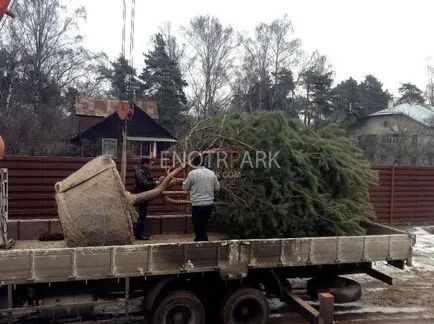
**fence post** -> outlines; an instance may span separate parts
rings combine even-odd
[[[334,296],[329,293],[320,293],[318,297],[319,301],[319,319],[318,323],[321,324],[333,324],[334,301]]]
[[[393,223],[394,205],[394,199],[395,181],[395,166],[393,163],[392,168],[391,180],[390,195],[390,208],[389,223],[391,224]]]

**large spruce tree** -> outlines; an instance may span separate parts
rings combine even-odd
[[[331,125],[316,131],[297,119],[287,119],[282,113],[262,112],[260,113],[226,115],[201,123],[201,127],[194,128],[180,148],[201,151],[218,148],[223,150],[240,152],[239,158],[227,159],[227,163],[213,163],[210,167],[221,175],[222,188],[217,199],[216,215],[213,222],[217,230],[222,230],[237,238],[259,238],[343,235],[363,234],[361,221],[371,220],[376,216],[369,199],[369,186],[377,182],[376,173],[371,169],[370,164],[360,158],[360,151],[352,140],[346,137],[343,130]],[[265,153],[268,157],[262,162],[255,157],[263,158]]]
[[[176,135],[183,131],[183,126],[186,123],[188,110],[186,97],[183,89],[187,84],[181,74],[178,64],[172,59],[168,55],[165,42],[161,34],[156,34],[154,38],[154,49],[145,55],[145,67],[140,77],[144,81],[143,92],[144,97],[148,99],[157,101],[158,105],[160,123],[171,132]]]

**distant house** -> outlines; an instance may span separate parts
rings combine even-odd
[[[114,157],[121,157],[122,138],[121,134],[122,122],[117,113],[119,101],[115,100],[94,100],[83,98],[77,98],[76,113],[79,119],[79,123],[78,135],[73,138],[72,142],[80,147],[81,156],[97,156],[103,154],[108,154]],[[162,151],[166,150],[177,141],[167,130],[158,123],[158,110],[155,102],[141,101],[132,104],[134,108],[134,115],[127,123],[127,150],[128,156],[141,156],[158,157]]]
[[[366,118],[362,126],[356,130],[355,134],[362,149],[364,158],[378,165],[384,164],[389,165],[393,164],[402,165],[434,165],[434,108],[428,106],[413,104],[400,104],[377,112],[370,115]]]

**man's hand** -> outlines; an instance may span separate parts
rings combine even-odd
[[[163,176],[162,176],[156,181],[157,187],[160,183],[161,184],[165,177]]]

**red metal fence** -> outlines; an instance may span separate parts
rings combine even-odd
[[[9,176],[9,219],[18,219],[57,218],[57,210],[54,198],[54,186],[56,182],[65,178],[78,169],[92,158],[70,157],[37,157],[15,156],[13,157],[6,157],[0,161],[0,168],[7,168]],[[166,214],[186,214],[186,206],[172,205],[168,205],[161,199],[156,199],[151,202],[149,206],[149,214],[157,215]],[[132,190],[133,184],[133,167],[140,161],[137,159],[129,159],[127,164],[126,185],[126,190]],[[155,177],[167,174],[165,169],[158,167],[153,167],[152,172]],[[119,172],[120,170],[120,160],[115,159]]]
[[[6,157],[0,161],[0,168],[9,168],[9,219],[57,218],[57,211],[54,198],[54,183],[68,176],[90,160],[90,158],[66,157],[29,157],[18,156],[14,157]],[[434,167],[399,167],[386,166],[374,168],[379,171],[380,185],[370,189],[371,200],[377,213],[377,221],[384,223],[421,223],[434,222]],[[178,215],[187,213],[186,206],[167,205],[161,200],[156,200],[151,202],[149,209],[149,215]],[[131,190],[133,183],[133,166],[138,163],[138,159],[129,159],[127,170],[127,190]],[[166,174],[165,170],[159,167],[155,167],[151,170],[156,177]],[[118,167],[120,163],[116,160]]]
[[[371,188],[370,192],[371,200],[376,211],[377,220],[382,223],[396,224],[409,223],[425,223],[434,222],[434,167],[414,167],[392,166],[383,166],[374,168],[379,172],[379,185]]]

